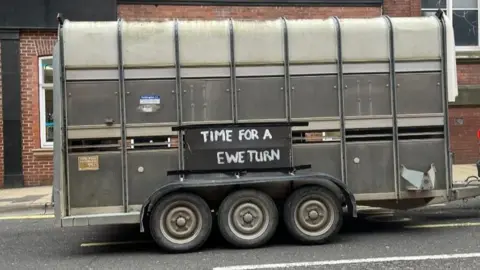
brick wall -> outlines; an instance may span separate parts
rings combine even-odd
[[[322,18],[335,15],[341,17],[368,17],[381,15],[381,9],[374,7],[277,7],[241,7],[211,6],[165,6],[143,5],[120,5],[118,9],[118,16],[126,20],[161,20],[167,18],[202,19],[209,18],[235,18],[258,19],[274,19],[284,16],[291,19],[300,18]]]
[[[56,32],[25,31],[20,33],[21,89],[22,122],[23,144],[23,165],[25,184],[27,186],[31,186],[51,184],[53,171],[53,162],[52,155],[42,155],[43,152],[38,151],[41,144],[40,140],[39,109],[39,69],[38,62],[40,56],[50,56],[53,50],[53,46],[56,39]]]
[[[476,133],[480,126],[480,109],[477,107],[454,107],[449,110],[451,141],[451,146],[455,156],[454,163],[459,164],[470,163],[474,163],[480,158],[480,145],[477,140]]]
[[[480,129],[480,106],[474,107],[455,106],[450,108],[451,148],[455,155],[455,159],[454,162],[458,164],[469,163],[475,163],[480,157],[479,145],[477,141],[476,134],[477,130]],[[458,81],[459,86],[466,85],[480,85],[480,63],[461,63],[457,65]],[[458,122],[454,121],[458,118]]]
[[[421,16],[421,0],[385,0],[384,3],[383,9],[383,13],[392,17],[417,16]]]
[[[458,84],[461,85],[480,85],[480,63],[476,64],[467,64],[461,63],[457,65],[458,80]]]

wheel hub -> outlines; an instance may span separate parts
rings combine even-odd
[[[243,217],[243,221],[247,223],[251,223],[253,220],[253,215],[249,212],[247,212]]]
[[[186,220],[185,218],[180,216],[181,217],[177,218],[176,222],[177,226],[182,227],[186,225]]]
[[[160,228],[164,233],[164,234],[170,241],[178,244],[187,242],[196,237],[200,229],[201,224],[201,220],[199,220],[197,215],[198,211],[196,207],[186,202],[177,202],[176,205],[172,205],[165,210],[163,218],[161,224]]]
[[[231,209],[229,213],[229,225],[233,233],[239,237],[246,239],[249,238],[255,238],[262,234],[266,228],[268,224],[268,214],[261,203],[254,201],[248,200],[250,201],[243,201],[238,203],[233,207]]]
[[[329,214],[328,208],[321,200],[313,199],[311,200],[307,200],[299,204],[296,210],[296,222],[298,226],[305,234],[311,235],[315,235],[322,234],[324,230],[328,230],[328,223],[331,218]]]
[[[318,218],[319,217],[319,213],[315,210],[311,210],[308,214],[308,216],[310,219],[314,219],[313,220]]]

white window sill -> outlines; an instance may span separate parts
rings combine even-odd
[[[479,49],[469,50],[457,50],[456,53],[456,57],[457,61],[480,61],[480,47]]]
[[[470,52],[474,51],[472,52],[480,51],[480,46],[473,46],[471,47],[457,47],[455,48],[456,52]]]

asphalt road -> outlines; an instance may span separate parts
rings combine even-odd
[[[194,269],[226,270],[275,269],[426,269],[480,269],[480,200],[474,200],[465,205],[460,203],[397,214],[394,216],[405,221],[396,223],[368,219],[369,213],[353,223],[346,224],[335,242],[320,246],[298,246],[288,236],[284,229],[280,228],[274,241],[265,247],[253,250],[234,250],[221,239],[216,231],[206,247],[199,252],[186,254],[165,254],[154,245],[148,237],[140,234],[136,226],[115,226],[64,228],[53,228],[53,219],[0,216],[0,270],[15,269],[155,269],[183,270]]]

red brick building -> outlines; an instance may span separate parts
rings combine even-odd
[[[480,128],[480,48],[478,30],[480,0],[300,0],[189,0],[164,1],[154,0],[84,0],[80,1],[66,0],[57,0],[45,1],[49,6],[35,6],[42,1],[24,0],[16,0],[14,4],[0,4],[0,107],[0,187],[31,186],[52,184],[52,150],[53,145],[52,134],[52,81],[51,58],[53,46],[56,40],[55,16],[59,11],[67,18],[73,20],[115,20],[121,18],[128,20],[161,20],[167,18],[203,19],[222,18],[271,19],[283,16],[287,18],[325,18],[330,16],[349,17],[368,17],[384,15],[395,16],[423,16],[442,7],[453,20],[456,37],[458,69],[459,95],[455,103],[450,104],[451,141],[456,163],[475,163],[480,153],[475,131]],[[14,13],[26,8],[25,14]],[[9,8],[13,5],[20,8]]]

